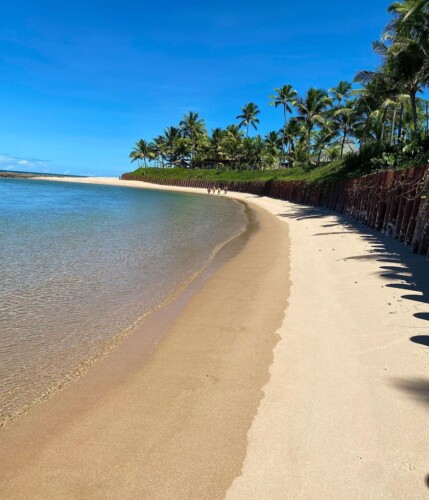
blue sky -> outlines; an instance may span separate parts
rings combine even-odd
[[[128,155],[135,141],[141,138],[151,139],[167,126],[177,124],[187,111],[198,111],[205,119],[209,129],[234,123],[241,106],[252,100],[261,108],[261,133],[280,128],[282,123],[281,111],[267,105],[273,88],[290,82],[301,94],[311,86],[330,88],[343,79],[351,80],[358,69],[374,68],[378,60],[371,52],[370,43],[379,37],[389,18],[386,9],[391,2],[383,0],[363,0],[356,2],[308,0],[304,3],[289,0],[265,2],[256,1],[178,2],[160,0],[156,2],[79,0],[72,2],[14,0],[0,5],[0,169],[8,168],[88,175],[117,175],[131,169]]]

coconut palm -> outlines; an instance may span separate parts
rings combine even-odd
[[[257,115],[261,113],[257,105],[251,102],[241,108],[242,113],[235,118],[240,120],[239,127],[246,127],[246,137],[248,137],[249,131],[250,124],[257,131],[257,124],[261,123],[259,122]]]
[[[179,123],[179,128],[183,135],[183,137],[188,138],[190,143],[190,159],[192,164],[194,156],[196,152],[198,142],[206,133],[205,127],[205,123],[204,119],[199,119],[199,114],[194,112],[190,111],[188,115],[185,114],[183,120]]]
[[[238,140],[242,140],[243,138],[243,133],[240,129],[239,125],[232,124],[227,126],[225,131],[227,136],[233,137],[234,139]]]
[[[285,144],[287,149],[286,154],[290,156],[293,152],[296,142],[305,136],[305,129],[302,122],[295,117],[293,117],[288,121],[287,126],[285,132]]]
[[[264,142],[260,135],[255,136],[257,137],[245,137],[242,143],[241,148],[241,158],[240,156],[241,164],[248,170],[262,170],[265,164],[267,157],[267,153]]]
[[[333,115],[335,124],[337,125],[343,136],[341,142],[340,159],[344,158],[343,157],[344,147],[346,139],[349,134],[353,130],[354,126],[358,124],[359,118],[355,110],[354,101],[346,101],[344,107],[340,108],[335,111]]]
[[[337,134],[338,129],[336,123],[330,120],[325,120],[317,130],[313,134],[314,148],[317,153],[317,166],[321,165],[320,164],[322,155],[324,151],[329,145],[332,140]]]
[[[398,99],[403,91],[403,87],[402,82],[398,79],[397,70],[385,62],[385,63],[374,71],[361,71],[356,74],[355,81],[362,83],[366,85],[367,95],[372,104],[371,115],[379,124],[376,135],[378,141],[384,141],[385,137],[386,121],[388,111]],[[373,46],[377,52],[385,58],[388,51],[387,47],[383,44],[379,42],[375,42]],[[396,120],[395,112],[392,117],[392,123]],[[358,91],[362,95],[365,91]],[[394,128],[394,122],[391,127]]]
[[[310,88],[304,98],[299,98],[295,105],[298,112],[298,116],[297,119],[302,122],[305,128],[306,135],[308,162],[310,165],[311,161],[311,134],[315,126],[322,123],[324,119],[324,114],[329,106],[332,104],[332,100],[323,89]]]
[[[293,150],[287,153],[286,158],[289,164],[293,167],[303,166],[308,165],[308,153],[307,142],[305,137],[301,137],[295,142]]]
[[[423,72],[424,65],[426,60],[423,52],[418,49],[418,45],[414,43],[410,43],[407,48],[402,50],[393,57],[389,58],[387,62],[394,72],[395,72],[398,84],[404,88],[407,95],[409,95],[412,109],[414,135],[418,136],[419,130],[417,112],[417,94],[423,90],[423,83],[424,79]]]
[[[189,148],[187,142],[187,140],[182,137],[180,130],[176,127],[169,127],[164,131],[165,145],[165,154],[167,161],[170,166],[180,165],[184,159],[189,153]]]
[[[336,87],[329,89],[329,93],[330,93],[333,100],[339,108],[343,101],[348,99],[351,95],[352,89],[352,84],[346,81],[340,81]]]
[[[396,124],[398,116],[398,109],[399,111],[398,140],[400,139],[402,134],[402,128],[404,113],[408,107],[411,112],[410,99],[409,95],[405,94],[398,94],[390,98],[386,99],[381,106],[381,109],[388,109],[391,111],[391,115],[390,144],[392,146],[395,142],[395,138]]]
[[[162,135],[158,135],[154,140],[154,150],[156,157],[161,161],[161,165],[164,169],[167,152],[166,140],[164,136]]]
[[[398,37],[405,39],[412,39],[420,44],[422,49],[426,51],[426,55],[429,55],[427,51],[429,42],[428,38],[429,32],[429,5],[427,0],[403,0],[402,2],[398,1],[391,4],[388,8],[388,12],[393,14],[392,19],[386,28],[384,34],[384,39],[391,40],[395,43],[398,41]]]
[[[272,131],[265,135],[264,139],[265,147],[267,153],[267,157],[269,156],[272,161],[277,161],[277,165],[279,165],[279,158],[283,158],[284,154],[282,147],[284,139],[284,130],[279,131],[281,132]]]
[[[238,163],[241,152],[241,147],[243,140],[243,133],[240,129],[238,125],[235,124],[227,126],[224,137],[222,141],[222,150],[224,154],[226,159],[232,162],[233,169]]]
[[[404,88],[406,93],[410,96],[413,120],[413,129],[415,137],[419,135],[419,130],[417,112],[417,94],[422,91],[424,86],[429,85],[429,5],[427,0],[404,0],[400,2],[394,2],[387,10],[393,14],[393,18],[386,28],[382,38],[387,44],[380,43],[378,44],[383,50],[382,56],[384,60],[384,64],[389,66],[396,75],[397,80]]]
[[[270,105],[274,105],[275,107],[282,106],[283,108],[283,113],[284,121],[283,132],[281,142],[281,153],[280,164],[284,163],[283,162],[285,149],[285,136],[287,121],[287,112],[292,113],[292,107],[295,103],[298,93],[289,84],[273,90],[277,93],[274,95],[270,96],[271,100]]]
[[[147,166],[147,159],[154,159],[154,153],[153,144],[143,139],[138,140],[135,145],[135,146],[129,156],[131,158],[131,162],[138,161],[139,163],[142,159],[146,168]]]
[[[267,147],[274,155],[278,156],[280,151],[279,151],[282,143],[282,139],[283,131],[279,132],[274,131],[270,131],[270,132],[266,134],[264,139]]]
[[[384,101],[387,97],[386,92],[386,87],[381,78],[374,78],[370,77],[366,80],[367,77],[374,72],[360,72],[355,76],[355,81],[359,81],[364,84],[362,88],[353,91],[353,95],[356,96],[354,107],[357,118],[354,128],[355,136],[359,138],[361,147],[371,141],[380,140],[382,133],[381,134],[382,125],[381,127],[382,118],[380,110]]]
[[[226,131],[219,128],[214,128],[212,132],[211,136],[209,140],[210,145],[209,147],[210,151],[214,158],[216,163],[216,167],[218,167],[222,151],[222,143],[226,135]]]

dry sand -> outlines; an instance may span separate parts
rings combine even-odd
[[[261,207],[277,217],[258,209],[261,227],[237,257],[226,263],[192,298],[148,361],[140,368],[137,357],[124,372],[127,358],[139,349],[127,347],[140,337],[134,335],[77,383],[6,428],[0,437],[2,470],[1,498],[209,498],[248,499],[424,499],[429,495],[425,482],[429,469],[429,376],[429,264],[421,257],[412,255],[400,244],[327,211],[244,194],[229,193],[255,207]],[[94,182],[143,187],[139,182],[99,179]],[[289,255],[291,288],[288,308],[288,267]]]

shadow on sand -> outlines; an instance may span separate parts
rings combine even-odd
[[[429,379],[405,379],[403,380],[395,380],[394,385],[396,388],[412,396],[419,402],[426,405],[429,405]]]
[[[429,347],[429,335],[423,334],[429,332],[429,261],[423,256],[412,254],[408,248],[402,243],[352,220],[343,215],[324,208],[295,205],[291,211],[278,215],[282,217],[303,221],[310,219],[327,219],[326,224],[322,224],[322,227],[329,228],[339,227],[343,230],[316,234],[312,236],[347,234],[351,232],[358,234],[371,245],[368,252],[362,255],[352,255],[345,260],[372,260],[378,262],[378,274],[385,282],[384,286],[404,291],[401,298],[412,303],[415,312],[413,316],[421,320],[422,333],[408,339],[418,346]],[[406,379],[402,380],[395,380],[393,384],[398,390],[405,392],[420,403],[429,405],[429,379]],[[331,222],[334,216],[335,221]]]
[[[418,344],[428,347],[429,347],[429,335],[418,335],[410,338],[411,341]]]
[[[371,247],[364,255],[354,255],[346,258],[346,260],[373,260],[379,263],[379,276],[386,282],[385,286],[409,292],[402,295],[402,299],[412,301],[415,310],[414,317],[429,322],[429,263],[424,256],[419,256],[411,253],[409,249],[402,243],[352,220],[343,215],[324,208],[295,205],[293,210],[287,213],[279,214],[279,216],[304,221],[310,219],[330,219],[323,227],[329,228],[337,226],[342,228],[342,231],[323,232],[314,234],[313,236],[323,236],[345,234],[353,232],[360,234],[361,238],[367,241]],[[338,222],[331,222],[333,216]],[[425,327],[429,329],[429,325],[421,325]]]

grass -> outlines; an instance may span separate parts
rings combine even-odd
[[[342,170],[342,164],[337,162],[322,166],[311,170],[300,167],[278,170],[267,170],[263,171],[247,170],[235,171],[231,170],[199,169],[169,168],[139,168],[129,174],[139,176],[145,176],[170,179],[182,179],[205,180],[216,182],[228,182],[235,181],[254,182],[260,181],[264,182],[272,180],[286,180],[305,181],[311,183],[324,181],[330,179],[344,177]]]
[[[362,161],[360,157],[353,156],[314,168],[303,167],[299,167],[277,170],[267,170],[263,171],[251,170],[242,170],[238,171],[230,170],[202,169],[170,168],[139,168],[129,174],[139,176],[144,176],[169,179],[187,179],[211,181],[217,183],[237,181],[248,182],[264,182],[273,180],[296,181],[303,181],[309,184],[329,183],[340,179],[355,178],[374,173],[383,169],[374,167],[369,161]],[[411,165],[403,161],[403,166],[396,166],[396,170],[407,168]],[[422,165],[419,161],[418,165]]]

